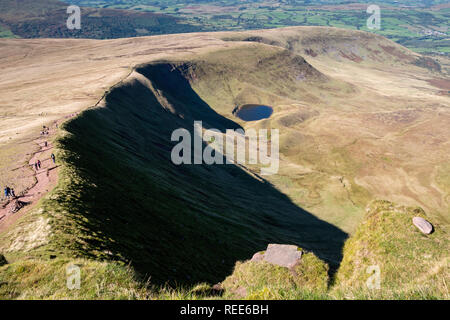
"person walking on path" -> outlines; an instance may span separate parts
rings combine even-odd
[[[56,160],[56,159],[54,154],[52,152],[51,157],[52,160],[54,164]]]
[[[15,192],[13,188],[11,188],[10,191],[10,195],[13,199],[17,199],[16,198]]]
[[[38,164],[36,161],[34,165],[36,171],[38,171],[39,170],[38,165]]]
[[[41,168],[41,161],[39,160],[37,161],[39,169]]]
[[[47,141],[45,141],[44,144],[45,147],[49,146],[48,145]]]
[[[10,194],[10,189],[7,185],[4,190],[5,196],[7,198],[9,198]]]

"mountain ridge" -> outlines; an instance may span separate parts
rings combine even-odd
[[[5,72],[0,81],[8,83],[3,123],[5,128],[23,121],[10,116],[12,112],[36,110],[44,112],[25,126],[14,128],[22,133],[9,140],[12,131],[3,131],[0,136],[5,147],[20,140],[38,131],[42,122],[50,123],[68,113],[83,112],[63,125],[57,138],[60,179],[58,186],[16,224],[0,236],[1,250],[10,264],[1,268],[3,276],[19,268],[27,276],[41,265],[59,269],[75,257],[84,266],[100,263],[122,275],[128,271],[120,267],[129,263],[139,284],[151,275],[155,285],[170,281],[192,285],[206,281],[213,284],[231,273],[235,261],[248,258],[271,242],[295,243],[327,261],[336,270],[345,238],[363,221],[366,204],[375,198],[392,198],[403,203],[425,204],[433,221],[441,221],[448,203],[445,196],[449,181],[445,174],[448,109],[444,104],[449,100],[426,82],[440,74],[399,59],[392,61],[391,70],[381,71],[377,62],[359,62],[344,57],[332,63],[334,55],[300,56],[310,47],[293,49],[245,41],[222,41],[233,33],[213,33],[100,41],[88,40],[5,40],[1,49],[12,52],[4,62]],[[170,162],[170,131],[180,126],[192,131],[191,122],[200,119],[218,128],[280,128],[280,174],[261,181],[248,174],[259,167],[236,168],[215,166],[177,167]],[[247,124],[232,115],[235,105],[253,102],[272,106],[275,112],[269,119]],[[26,243],[34,233],[24,227],[43,221],[51,231],[45,238],[45,245],[22,252],[11,250],[10,243]],[[257,33],[280,37],[278,42],[297,32],[300,38],[316,28],[290,28]],[[41,96],[36,93],[56,82],[66,86],[62,100],[59,95]],[[14,298],[13,288],[22,286],[15,280],[7,285],[2,294]],[[49,112],[52,101],[60,103],[59,113]],[[18,60],[18,69],[7,68],[9,60]],[[61,69],[75,77],[61,80]],[[168,105],[162,106],[155,93],[164,98]],[[51,68],[52,61],[58,62],[58,73]],[[83,293],[88,296],[101,298],[101,293]],[[338,32],[333,29],[320,28],[317,32]],[[42,57],[48,57],[48,66],[41,66]],[[8,173],[7,160],[0,170]],[[16,76],[20,70],[31,70],[21,76]],[[63,104],[78,99],[77,105]],[[385,60],[392,56],[390,52],[384,52]],[[342,31],[344,37],[355,33]],[[24,297],[32,294],[24,288]],[[163,54],[170,46],[173,52]]]

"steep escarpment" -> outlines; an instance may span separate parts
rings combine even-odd
[[[418,264],[412,275],[442,275],[442,226],[448,211],[448,102],[428,82],[433,73],[396,59],[387,70],[374,60],[355,61],[342,57],[337,61],[331,48],[340,44],[331,40],[332,29],[291,28],[285,30],[253,32],[244,35],[266,37],[271,31],[275,43],[260,41],[220,41],[221,34],[173,37],[163,43],[159,37],[98,43],[87,55],[84,48],[94,47],[87,41],[73,54],[67,51],[68,75],[79,67],[88,81],[76,81],[77,91],[67,91],[64,99],[87,105],[86,100],[78,100],[93,83],[104,82],[99,95],[114,82],[105,75],[122,67],[113,79],[123,79],[130,65],[140,64],[122,81],[107,91],[102,101],[60,127],[56,156],[60,174],[58,186],[7,232],[0,234],[0,254],[5,256],[6,265],[0,267],[0,296],[12,298],[49,297],[108,298],[112,297],[143,298],[154,297],[142,280],[150,278],[150,283],[160,285],[168,282],[183,293],[184,286],[223,281],[225,291],[238,289],[242,279],[251,297],[288,298],[404,297],[445,296],[442,278],[432,283],[435,288],[420,296],[422,282],[411,282],[403,268],[401,277],[412,289],[405,290],[401,283],[392,281],[400,289],[374,294],[365,290],[366,258],[376,263],[386,257],[395,263],[412,264],[419,254],[409,248],[430,243],[420,250],[431,250],[432,264]],[[175,165],[171,160],[171,152],[176,143],[170,139],[175,129],[183,128],[194,138],[193,123],[201,120],[204,128],[231,129],[280,129],[280,169],[277,175],[261,177],[259,165]],[[392,200],[405,205],[419,205],[428,211],[437,231],[423,240],[409,228],[397,228],[407,220],[364,219],[364,209],[369,201],[376,198]],[[298,272],[311,280],[296,278],[284,269],[235,262],[248,260],[254,253],[265,249],[268,244],[295,244],[306,254]],[[39,112],[61,97],[24,103],[51,90],[57,82],[43,83],[38,86],[32,88],[27,80],[14,86],[27,91],[20,102]],[[269,105],[274,111],[267,120],[246,122],[233,115],[235,107],[253,104]],[[78,292],[68,292],[65,281],[66,266],[72,264],[80,266],[85,286]],[[311,30],[326,40],[309,44],[311,56],[296,45]],[[341,44],[352,44],[363,52],[364,43],[350,37]],[[357,231],[343,251],[344,240],[357,229],[359,222],[363,222],[362,232]],[[381,270],[395,280],[395,269],[381,264]],[[181,39],[185,40],[175,54],[167,49]],[[97,51],[106,53],[95,57],[102,65],[87,63]],[[211,292],[209,285],[201,285],[196,292]],[[59,40],[47,45],[58,53]],[[392,240],[379,244],[381,234]],[[365,251],[367,237],[371,243],[370,252]],[[350,290],[354,286],[361,288],[361,295]],[[332,277],[342,260],[336,281]],[[204,139],[203,148],[215,141]],[[369,42],[374,41],[373,36],[361,36]],[[379,221],[388,223],[378,231]],[[10,93],[11,106],[17,96]],[[11,78],[18,73],[6,70]],[[320,54],[320,46],[328,48]]]
[[[266,30],[256,35],[252,32],[237,34],[224,34],[222,39],[230,41],[243,41],[263,43],[274,46],[283,47],[295,53],[303,55],[309,59],[320,58],[327,58],[332,59],[337,62],[378,65],[385,67],[388,65],[414,65],[435,72],[441,72],[441,65],[434,59],[422,56],[400,45],[381,36],[371,33],[353,30],[343,30],[338,28],[318,27],[304,27],[303,32],[299,32],[294,28],[285,28],[281,33],[270,30]]]
[[[206,102],[219,112],[232,117],[231,113],[235,106],[255,103],[271,105],[289,104],[301,98],[302,101],[312,103],[321,103],[330,98],[354,91],[353,87],[346,83],[334,80],[319,71],[309,64],[302,56],[279,47],[262,44],[249,44],[244,48],[232,48],[218,51],[207,54],[193,60],[192,65],[188,70],[187,75],[196,91]]]
[[[175,165],[171,160],[171,150],[175,143],[170,140],[174,129],[184,128],[193,134],[193,120],[202,120],[205,126],[221,130],[240,128],[238,124],[218,114],[193,90],[186,74],[187,63],[160,62],[141,66],[124,82],[112,89],[105,97],[104,106],[86,111],[63,127],[67,133],[59,139],[60,157],[62,163],[60,184],[43,206],[51,221],[53,233],[50,244],[56,256],[66,254],[97,259],[119,260],[129,263],[142,277],[151,277],[152,283],[195,283],[201,281],[219,281],[229,274],[236,260],[247,258],[254,252],[260,250],[272,242],[296,244],[312,251],[335,266],[340,261],[340,250],[347,235],[337,228],[317,218],[296,205],[266,181],[258,179],[236,165]]]

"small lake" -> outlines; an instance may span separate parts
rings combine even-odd
[[[268,106],[262,105],[251,104],[247,104],[240,107],[237,107],[233,112],[233,114],[242,120],[247,121],[255,121],[268,118],[272,115],[273,111],[273,108]]]

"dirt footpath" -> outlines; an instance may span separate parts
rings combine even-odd
[[[41,135],[39,138],[34,141],[39,147],[38,151],[32,154],[28,163],[36,182],[26,190],[16,190],[16,199],[7,201],[7,202],[0,205],[0,233],[5,231],[15,222],[29,211],[38,200],[56,185],[58,174],[58,166],[54,164],[51,158],[51,155],[53,151],[53,145],[49,141],[56,131],[57,129],[55,124],[48,130],[48,134]],[[36,170],[34,165],[39,159],[41,162],[41,168]],[[47,146],[44,145],[47,140]],[[2,185],[2,193],[4,187]]]

